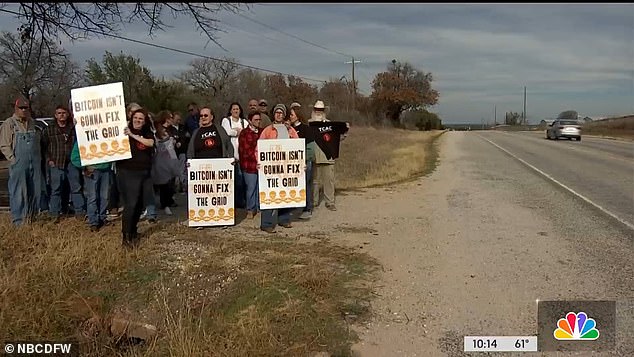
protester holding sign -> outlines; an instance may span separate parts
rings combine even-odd
[[[320,192],[322,185],[327,208],[332,211],[336,211],[335,200],[335,173],[334,169],[335,161],[339,155],[339,147],[340,141],[344,139],[349,128],[349,124],[344,122],[336,122],[330,121],[326,118],[324,101],[318,100],[314,105],[309,124],[313,130],[317,144],[316,149],[316,165],[313,180],[313,206],[318,207],[320,203]]]
[[[124,132],[129,138],[130,148],[132,158],[117,162],[117,176],[119,187],[124,199],[124,206],[122,222],[123,244],[126,247],[132,247],[138,243],[139,239],[137,231],[137,226],[144,207],[143,196],[143,186],[151,183],[150,171],[151,173],[154,141],[149,118],[145,109],[138,109],[132,113],[132,119],[128,127],[125,128]]]
[[[259,140],[276,139],[298,138],[298,134],[291,126],[284,123],[287,113],[286,108],[284,104],[279,104],[274,107],[274,119],[272,124],[263,129],[261,134]],[[281,227],[290,228],[292,227],[290,214],[291,216],[292,208],[282,208],[280,209],[268,209],[262,210],[261,221],[261,230],[262,230],[268,233],[275,233],[275,227],[278,222]]]
[[[200,111],[200,115],[199,128],[194,130],[188,147],[187,154],[187,159],[204,158],[234,158],[233,147],[229,137],[224,129],[221,125],[217,125],[213,122],[214,118],[213,111],[208,107],[203,107]]]
[[[246,200],[247,218],[252,219],[257,214],[258,208],[258,181],[257,156],[257,144],[260,134],[260,129],[261,117],[259,112],[251,112],[248,116],[249,125],[246,129],[241,131],[239,137],[239,164],[243,173],[246,185]]]

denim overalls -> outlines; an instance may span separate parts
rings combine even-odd
[[[39,206],[43,185],[41,167],[41,151],[40,134],[33,125],[30,130],[23,132],[14,129],[14,153],[15,159],[14,163],[10,165],[9,170],[8,189],[9,193],[10,207],[13,222],[16,226],[22,224],[24,220],[31,221],[39,211]],[[14,123],[14,128],[17,128],[18,123]]]

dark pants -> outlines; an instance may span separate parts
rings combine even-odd
[[[156,191],[158,191],[159,197],[159,201],[161,208],[169,207],[175,203],[173,197],[175,190],[175,186],[174,179],[171,179],[168,183],[159,185],[155,185]]]
[[[137,226],[144,208],[143,196],[144,190],[143,184],[149,179],[150,174],[150,170],[132,170],[120,169],[117,173],[117,180],[123,199],[122,232],[125,236],[132,238],[137,236]]]
[[[236,208],[245,208],[247,203],[246,196],[246,188],[245,179],[242,171],[237,160],[234,165],[234,200]]]
[[[108,210],[114,211],[110,213],[117,213],[117,209],[120,207],[123,200],[119,187],[117,175],[113,170],[110,176],[110,190],[108,200]]]

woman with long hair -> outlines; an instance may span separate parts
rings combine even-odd
[[[240,104],[236,102],[234,102],[229,105],[229,110],[226,117],[222,119],[222,126],[229,136],[234,150],[234,158],[236,159],[236,163],[234,166],[234,188],[235,206],[238,208],[245,208],[246,204],[245,180],[239,163],[239,142],[238,138],[242,130],[243,130],[249,126],[249,122],[245,119],[244,120],[243,110]]]
[[[123,244],[127,249],[136,246],[139,240],[137,226],[144,207],[143,196],[143,186],[151,182],[151,174],[154,140],[149,117],[146,109],[137,109],[131,113],[131,119],[127,128],[124,129],[124,134],[129,137],[129,142],[132,158],[116,162],[118,184],[124,200],[124,205],[122,223]]]
[[[156,115],[154,122],[156,133],[156,150],[152,167],[152,178],[154,186],[159,194],[159,203],[167,215],[172,215],[170,207],[175,204],[173,197],[174,193],[174,178],[180,174],[180,168],[178,159],[175,150],[175,139],[169,135],[168,129],[171,125],[172,113],[164,109]]]

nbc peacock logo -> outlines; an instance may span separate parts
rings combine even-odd
[[[559,319],[557,324],[558,328],[554,330],[554,335],[555,339],[564,341],[581,340],[595,340],[599,338],[599,331],[596,327],[596,323],[594,319],[588,317],[585,312],[574,313],[573,311],[566,314],[566,318]]]

